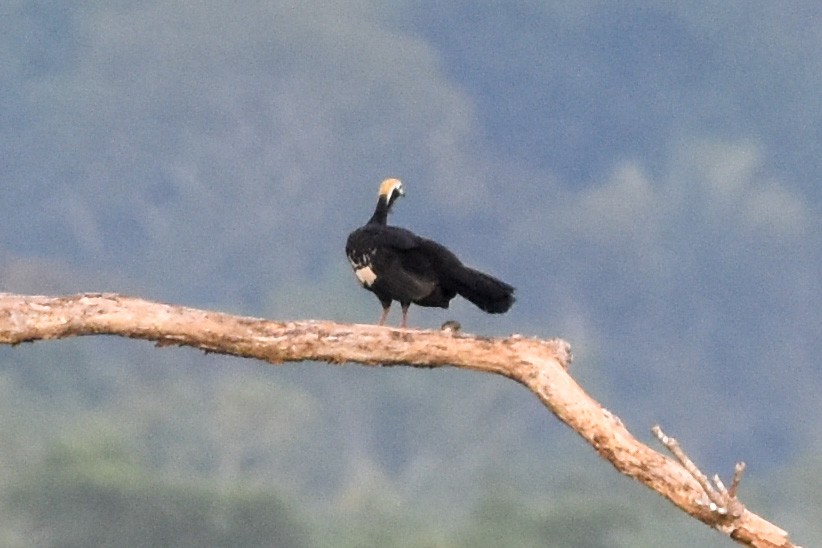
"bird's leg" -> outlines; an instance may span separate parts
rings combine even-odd
[[[402,311],[402,318],[400,326],[402,328],[407,328],[407,315],[410,304],[411,303],[401,303]]]
[[[378,324],[379,326],[383,326],[387,318],[388,313],[390,308],[390,301],[388,305],[389,306],[384,306],[383,309],[382,313],[379,319]]]

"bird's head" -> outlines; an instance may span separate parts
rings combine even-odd
[[[384,179],[380,186],[379,193],[380,199],[384,199],[386,204],[389,208],[398,197],[405,195],[403,184],[399,179],[394,178]]]

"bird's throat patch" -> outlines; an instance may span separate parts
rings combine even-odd
[[[355,274],[358,279],[364,286],[369,287],[374,283],[377,277],[373,270],[368,266],[363,266],[355,269]]]

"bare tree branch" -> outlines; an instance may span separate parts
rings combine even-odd
[[[651,488],[685,512],[744,545],[760,548],[793,547],[785,531],[748,510],[735,498],[742,471],[739,465],[729,491],[718,480],[712,485],[673,440],[655,428],[658,439],[676,456],[676,461],[639,442],[614,415],[589,396],[566,371],[571,361],[570,346],[560,338],[546,341],[516,336],[502,339],[477,337],[452,330],[422,331],[318,321],[276,322],[163,304],[115,294],[84,294],[55,297],[0,294],[0,343],[13,345],[39,340],[106,334],[153,341],[159,346],[184,345],[212,352],[263,360],[273,364],[308,360],[335,363],[355,362],[365,365],[404,365],[416,367],[454,367],[497,374],[515,380],[530,389],[550,411],[580,435],[619,471]]]

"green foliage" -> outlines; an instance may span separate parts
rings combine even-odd
[[[772,475],[767,481],[761,481],[747,487],[743,492],[749,508],[753,511],[771,517],[773,521],[790,532],[793,542],[801,546],[818,546],[822,540],[822,521],[819,516],[822,505],[822,456],[815,454],[800,460],[792,466]]]
[[[585,499],[575,501],[570,497],[546,507],[528,504],[520,499],[511,500],[492,496],[480,503],[473,514],[470,531],[465,534],[462,545],[466,547],[488,548],[501,546],[540,547],[545,545],[594,548],[609,548],[619,545],[618,539],[627,530],[636,526],[636,517],[631,514],[631,509],[612,500]]]
[[[0,375],[1,465],[9,472],[0,479],[0,501],[5,519],[0,524],[0,546],[27,546],[32,538],[44,546],[128,545],[266,545],[260,539],[275,539],[278,546],[365,546],[458,548],[465,546],[658,546],[661,538],[672,548],[726,545],[726,538],[698,524],[645,489],[620,476],[552,419],[517,386],[490,377],[449,370],[425,372],[397,369],[383,376],[368,368],[309,365],[298,368],[267,368],[192,352],[160,353],[147,349],[163,367],[113,362],[108,369],[111,380],[91,399],[69,405],[58,389],[84,351],[68,351],[61,367],[38,367],[45,357],[20,367],[37,368],[37,383],[25,375]],[[793,532],[807,545],[820,536],[813,505],[817,465],[812,462],[785,473],[773,492],[768,477],[749,475],[743,487],[747,502]],[[545,443],[520,443],[521,439],[538,439]]]
[[[94,435],[71,439],[54,445],[41,464],[35,466],[11,489],[5,511],[19,527],[18,537],[32,539],[40,546],[82,547],[93,546],[226,546],[269,546],[297,548],[310,545],[306,527],[275,491],[237,487],[222,488],[214,481],[187,482],[167,481],[140,466],[127,444],[112,431],[104,431]]]

